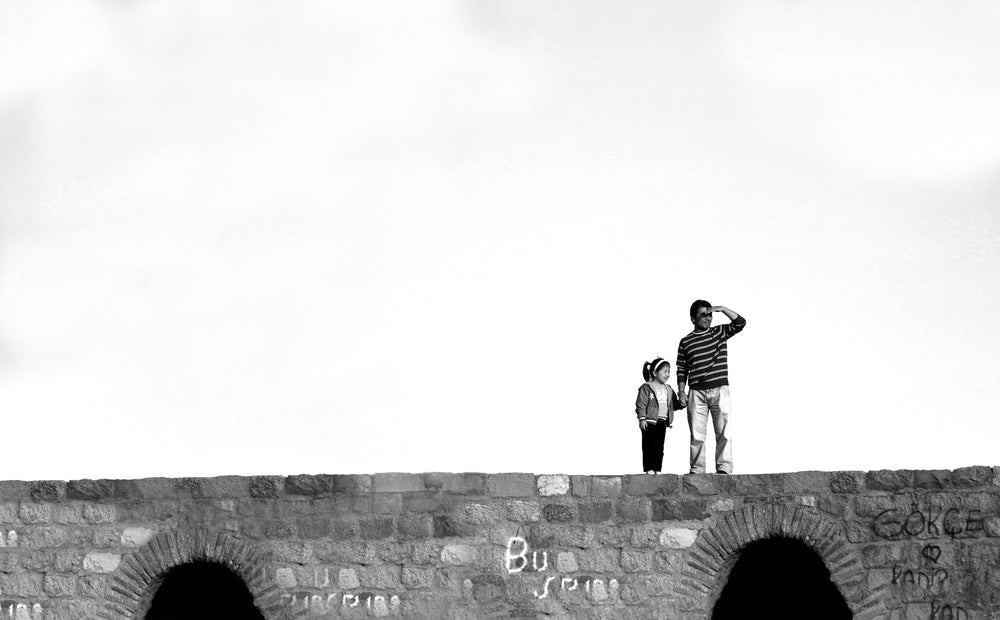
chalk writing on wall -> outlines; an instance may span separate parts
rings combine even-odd
[[[288,607],[299,611],[317,615],[335,613],[338,608],[360,611],[378,617],[393,615],[399,615],[401,601],[398,595],[389,596],[367,592],[326,593],[320,594],[305,592],[291,594],[285,594],[282,599],[284,604]]]
[[[984,516],[979,509],[971,509],[932,507],[922,507],[914,503],[908,511],[895,508],[887,509],[878,514],[873,521],[873,530],[877,536],[886,540],[913,539],[933,539],[945,536],[952,538],[970,538],[982,535]]]
[[[539,587],[532,592],[536,599],[547,599],[557,591],[564,592],[573,592],[579,590],[593,600],[599,602],[618,595],[619,582],[613,578],[606,580],[589,576],[572,577],[567,575],[556,574],[545,576]],[[547,551],[531,551],[526,539],[515,535],[508,540],[505,555],[505,566],[508,574],[517,574],[530,568],[532,572],[545,573],[549,568]]]
[[[44,614],[42,605],[39,603],[30,604],[20,603],[5,600],[0,602],[0,617],[11,618],[15,620],[42,620]]]

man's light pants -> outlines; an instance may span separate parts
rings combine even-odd
[[[687,410],[690,430],[690,473],[705,473],[704,443],[706,438],[707,421],[710,412],[713,422],[716,441],[716,471],[732,473],[733,469],[731,443],[729,438],[728,425],[731,408],[729,385],[705,390],[690,390]]]

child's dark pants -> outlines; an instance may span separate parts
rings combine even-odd
[[[655,425],[647,423],[647,428],[642,433],[643,471],[654,471],[659,472],[662,468],[663,452],[667,425],[666,420],[658,420]]]

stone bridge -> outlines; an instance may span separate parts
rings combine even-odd
[[[170,479],[0,482],[0,618],[23,620],[209,618],[394,618],[459,620],[489,618],[616,619],[722,619],[739,617],[964,620],[1000,618],[1000,468],[978,466],[946,471],[807,472],[757,475],[617,475],[599,476],[457,473],[262,476]]]

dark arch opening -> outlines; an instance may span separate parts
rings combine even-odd
[[[846,601],[830,578],[830,573],[820,556],[800,540],[789,538],[769,538],[750,543],[743,549],[729,574],[728,579],[713,608],[711,620],[746,620],[755,619],[790,620],[851,620],[853,615]]]
[[[196,561],[174,567],[166,573],[151,602],[143,620],[266,620],[253,603],[253,595],[239,576],[223,564],[206,561]]]

